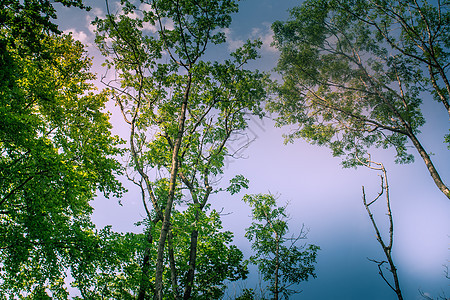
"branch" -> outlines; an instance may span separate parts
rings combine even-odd
[[[367,203],[365,191],[363,185],[362,190],[363,198],[363,202],[376,234],[377,239],[382,248],[385,255],[387,261],[381,261],[381,262],[370,259],[369,260],[378,264],[379,274],[392,290],[396,293],[399,300],[403,300],[398,277],[397,270],[392,258],[392,254],[394,227],[392,213],[390,205],[389,188],[387,177],[387,173],[382,163],[376,163],[370,160],[370,156],[367,161],[362,163],[368,167],[375,170],[382,171],[382,175],[378,175],[381,177],[381,190],[378,195],[374,200],[369,203]],[[389,242],[387,246],[384,242],[375,220],[369,206],[377,201],[384,193],[386,200],[387,213],[389,221]],[[394,286],[390,284],[385,277],[381,267],[384,263],[388,263],[394,280]],[[374,164],[380,167],[372,167],[371,164]]]

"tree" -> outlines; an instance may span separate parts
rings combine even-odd
[[[394,225],[390,199],[388,179],[387,176],[387,172],[383,164],[371,161],[369,156],[369,159],[360,159],[361,164],[369,168],[377,171],[381,171],[380,180],[381,178],[381,189],[377,196],[372,201],[368,202],[367,200],[364,186],[362,187],[363,203],[376,234],[376,238],[382,249],[387,260],[378,261],[373,259],[369,259],[373,262],[377,263],[380,275],[389,287],[395,292],[398,299],[403,300],[403,296],[401,291],[397,269],[394,262],[392,252],[394,237]],[[387,243],[383,238],[374,216],[371,210],[371,206],[377,203],[383,193],[386,201],[386,206],[389,228],[389,240]],[[392,285],[383,273],[383,264],[389,264],[389,271],[392,275],[394,283]]]
[[[195,279],[191,282],[189,276],[182,276],[178,285],[180,289],[185,289],[186,285],[191,285],[191,293],[188,298],[201,299],[221,299],[224,293],[226,281],[235,281],[241,279],[245,279],[248,272],[246,263],[243,262],[243,253],[235,246],[230,244],[234,235],[229,231],[222,231],[222,225],[219,213],[213,209],[208,215],[205,210],[200,211],[194,206],[190,206],[185,212],[174,212],[172,223],[173,249],[175,255],[174,259],[177,265],[177,270],[178,274],[188,274],[191,268],[192,254],[192,232],[196,231],[197,234]],[[208,211],[208,206],[204,209]]]
[[[111,136],[108,116],[102,112],[106,98],[104,94],[94,94],[92,84],[86,83],[94,77],[89,71],[90,61],[86,56],[82,45],[68,36],[57,36],[51,35],[40,41],[49,58],[40,61],[32,55],[21,56],[12,48],[7,48],[14,66],[14,75],[9,78],[10,87],[0,92],[0,129],[0,146],[2,154],[0,160],[0,221],[2,225],[0,231],[0,251],[2,270],[2,289],[5,294],[19,295],[27,291],[31,293],[37,288],[52,290],[56,293],[64,294],[64,269],[69,263],[72,248],[83,248],[79,241],[90,235],[92,229],[89,218],[92,209],[89,203],[93,198],[97,190],[110,194],[120,195],[122,188],[115,178],[115,174],[120,171],[120,164],[112,157],[120,152],[116,147],[119,140]]]
[[[93,86],[89,83],[95,76],[89,72],[90,61],[80,43],[73,40],[71,36],[61,35],[50,19],[55,18],[53,4],[49,1],[4,1],[0,15],[0,60],[1,66],[0,79],[0,260],[0,290],[4,297],[38,297],[44,299],[48,292],[56,299],[68,298],[64,281],[66,270],[75,261],[74,250],[87,251],[94,232],[89,217],[92,209],[89,204],[98,189],[107,195],[113,193],[120,196],[122,189],[115,176],[120,170],[120,164],[112,157],[120,153],[116,147],[119,140],[111,135],[108,115],[102,112],[106,99],[105,94],[95,94]],[[81,1],[60,1],[65,5],[74,5],[82,7]]]
[[[246,236],[252,243],[252,249],[257,253],[250,257],[250,261],[258,266],[264,280],[269,281],[269,288],[273,295],[274,299],[278,299],[283,296],[287,300],[289,295],[296,292],[291,286],[306,280],[311,276],[315,278],[315,267],[317,252],[320,248],[312,244],[298,247],[296,244],[300,239],[305,239],[306,235],[302,229],[297,236],[293,235],[289,237],[289,227],[287,221],[286,207],[277,207],[275,197],[270,194],[259,194],[255,195],[245,195],[243,200],[252,207],[252,217],[253,221],[250,227],[246,229]]]
[[[242,134],[247,125],[247,113],[261,114],[260,102],[265,98],[264,83],[265,75],[244,69],[247,62],[257,57],[256,48],[260,46],[261,42],[249,42],[232,54],[232,58],[221,63],[203,60],[209,44],[219,44],[225,42],[224,33],[220,31],[229,25],[231,20],[230,14],[237,11],[236,1],[185,1],[144,1],[139,8],[130,1],[124,1],[121,13],[108,13],[107,19],[95,21],[98,27],[97,41],[100,49],[107,58],[106,64],[115,70],[117,75],[113,80],[104,79],[130,128],[130,168],[129,178],[140,188],[147,217],[148,233],[159,227],[156,269],[151,277],[151,249],[146,249],[142,264],[142,281],[138,299],[145,299],[149,289],[154,288],[157,299],[162,299],[165,290],[164,281],[165,255],[168,255],[173,297],[180,298],[177,279],[180,275],[173,257],[171,223],[173,210],[178,204],[196,210],[195,216],[200,217],[211,195],[224,189],[217,186],[217,178],[223,171],[225,157],[234,154],[228,152],[227,146],[237,134]],[[191,297],[195,273],[199,230],[193,229],[190,239],[189,268],[183,276],[183,297],[187,299]],[[231,193],[246,183],[242,177],[236,177],[230,189]],[[148,244],[153,243],[153,236],[148,234]]]
[[[112,231],[110,227],[106,227],[93,233],[93,237],[85,242],[93,245],[87,249],[76,249],[76,260],[71,264],[72,274],[74,281],[70,284],[79,290],[81,297],[76,297],[73,299],[90,299],[94,300],[107,299],[125,299],[132,300],[136,299],[136,292],[139,286],[141,273],[140,262],[142,258],[143,249],[148,246],[145,235],[132,233],[117,233]]]
[[[311,142],[330,147],[335,155],[348,154],[343,166],[354,166],[358,164],[356,155],[361,155],[371,146],[387,148],[394,147],[396,151],[396,161],[402,163],[412,162],[413,156],[407,152],[408,142],[412,144],[422,158],[437,187],[450,199],[450,191],[441,178],[436,167],[419,139],[420,128],[425,122],[422,110],[423,100],[434,97],[449,114],[450,88],[448,77],[450,55],[449,51],[450,13],[448,0],[432,4],[425,1],[400,1],[358,0],[352,1],[325,0],[321,1],[306,1],[302,6],[292,9],[290,21],[273,23],[276,47],[282,52],[276,69],[282,74],[284,83],[276,89],[280,97],[271,102],[270,109],[279,112],[278,125],[297,124],[299,128],[287,136],[291,139],[301,137]],[[449,142],[449,135],[444,140]]]

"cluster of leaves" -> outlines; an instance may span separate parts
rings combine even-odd
[[[425,58],[415,59],[410,56],[417,55],[423,57],[426,53],[420,53],[411,35],[425,30],[423,20],[416,20],[417,16],[409,17],[405,22],[418,21],[414,32],[400,31],[390,31],[388,38],[382,34],[395,25],[395,20],[387,13],[382,15],[379,11],[384,4],[367,1],[357,1],[345,4],[338,1],[312,1],[291,11],[292,19],[286,23],[276,22],[273,27],[276,34],[276,45],[284,52],[277,69],[285,75],[285,87],[281,90],[286,92],[286,100],[290,105],[288,91],[298,99],[302,99],[292,111],[298,113],[287,116],[290,108],[286,106],[283,111],[290,122],[297,121],[307,124],[303,136],[322,144],[327,142],[339,130],[345,131],[344,123],[326,130],[327,121],[334,120],[344,122],[348,120],[347,127],[366,133],[364,140],[361,134],[357,137],[366,141],[367,145],[384,143],[396,146],[398,150],[398,157],[401,161],[410,160],[405,155],[403,141],[382,136],[375,129],[384,129],[392,132],[394,138],[402,126],[400,121],[404,120],[415,133],[424,122],[420,109],[421,100],[418,94],[427,89],[421,84],[432,81],[423,74],[422,62]],[[447,66],[448,55],[445,42],[448,32],[438,25],[431,34],[436,35],[435,48],[430,50],[438,53],[436,58],[440,65]],[[448,26],[448,12],[444,10],[442,16],[438,15],[437,8],[425,4],[421,9],[428,17],[444,26]],[[389,11],[403,11],[413,4],[392,3]],[[335,144],[335,154],[342,154],[342,148]],[[384,38],[392,39],[392,44],[387,45],[382,43]],[[403,48],[410,52],[408,56],[402,53]],[[312,123],[317,124],[317,128],[311,128]],[[419,14],[420,10],[415,8],[414,13]],[[400,84],[400,88],[395,88],[395,83]],[[343,148],[354,148],[354,144]],[[384,26],[377,30],[374,26]],[[318,121],[320,116],[323,122],[311,122]],[[348,139],[347,144],[355,139]],[[282,109],[281,102],[277,108]]]
[[[79,243],[94,243],[91,247],[78,250],[76,262],[72,264],[74,281],[71,285],[79,289],[82,297],[77,299],[135,299],[139,292],[142,274],[141,265],[146,248],[150,251],[150,274],[154,273],[156,263],[157,241],[161,227],[161,222],[149,232],[141,234],[126,233],[122,234],[112,232],[110,227],[106,227],[95,234],[95,238],[87,239]],[[195,209],[191,208],[183,212],[175,211],[171,220],[172,228],[171,244],[177,267],[177,271],[180,276],[178,289],[184,288],[183,274],[187,273],[189,268],[188,262],[190,253],[189,247],[191,233],[194,229],[199,231],[198,255],[197,259],[198,265],[192,296],[196,299],[219,299],[223,296],[227,280],[234,281],[246,277],[248,270],[241,251],[231,244],[233,237],[231,232],[222,230],[220,215],[214,210],[209,213],[203,212],[198,217]],[[170,270],[165,270],[164,277],[165,295],[173,295]],[[154,291],[154,277],[151,277],[149,289]],[[165,263],[169,264],[169,254],[166,252]],[[152,236],[150,244],[147,234]]]
[[[58,34],[62,33],[58,30],[58,26],[51,21],[57,18],[56,11],[54,7],[54,3],[59,3],[68,7],[72,6],[88,10],[89,8],[83,5],[82,0],[57,0],[53,1],[47,0],[30,0],[26,1],[12,0],[1,0],[2,9],[0,11],[0,25],[2,29],[2,36],[0,40],[0,48],[3,55],[8,56],[7,45],[12,46],[22,54],[26,53],[40,56],[46,51],[46,47],[40,41],[51,33]]]
[[[194,230],[198,231],[197,265],[192,294],[192,297],[196,299],[219,299],[223,296],[227,281],[233,281],[241,279],[245,279],[248,272],[246,264],[243,260],[243,254],[236,246],[232,245],[233,235],[230,231],[222,231],[222,226],[219,213],[213,210],[207,215],[208,207],[199,212],[193,205],[183,212],[174,212],[172,224],[173,240],[176,264],[179,274],[186,274],[188,271],[190,251],[189,247],[191,234]],[[185,283],[182,277],[179,287],[184,288]]]

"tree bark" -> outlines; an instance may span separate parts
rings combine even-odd
[[[198,231],[195,227],[194,230],[191,234],[190,243],[189,268],[186,277],[186,284],[183,299],[190,299],[192,293],[192,289],[194,285],[194,281],[195,273],[197,252],[198,238]],[[204,181],[206,189],[206,193],[200,203],[194,187],[187,179],[181,171],[179,174],[181,179],[188,188],[191,194],[195,206],[197,206],[195,216],[195,222],[199,221],[199,214],[204,208],[207,202],[212,189],[208,182],[207,177],[207,171],[204,175]]]
[[[279,278],[279,245],[280,241],[277,234],[276,241],[276,246],[275,261],[276,265],[275,266],[275,282],[274,299],[277,300],[279,299]]]

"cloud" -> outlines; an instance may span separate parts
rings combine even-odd
[[[89,43],[89,39],[87,34],[83,31],[77,31],[76,29],[72,28],[71,29],[67,29],[62,33],[67,34],[71,33],[73,38],[76,40],[80,41],[83,44],[87,44]]]
[[[276,48],[271,46],[273,39],[274,34],[269,23],[264,23],[261,27],[257,27],[253,28],[247,38],[253,40],[258,39],[263,42],[262,49],[260,49],[264,52],[275,53],[279,52]],[[231,29],[227,28],[223,30],[225,34],[229,51],[233,51],[240,47],[244,44],[244,40],[236,37],[236,35]]]
[[[96,29],[96,26],[91,23],[97,18],[97,17],[102,19],[106,17],[106,13],[100,8],[98,7],[94,7],[89,13],[86,17],[86,26],[91,34],[94,34]]]
[[[238,48],[242,46],[243,46],[244,42],[242,39],[234,39],[232,30],[228,28],[225,28],[223,31],[225,35],[226,39],[227,46],[229,51],[232,52],[236,50]]]
[[[149,31],[153,33],[156,33],[157,29],[157,27],[149,22],[144,22],[143,24],[143,28],[141,28],[145,31]],[[155,11],[151,6],[151,5],[146,3],[142,3],[141,5],[140,3],[139,10],[140,10],[144,12],[150,12],[148,11],[155,12]]]
[[[262,50],[267,52],[274,53],[279,52],[276,48],[271,46],[273,39],[274,34],[269,23],[264,23],[262,28],[254,28],[252,29],[251,38],[255,39],[259,38],[263,43],[262,48]]]
[[[92,14],[96,17],[102,18],[105,17],[105,13],[104,12],[101,8],[97,7],[95,7],[91,9],[90,14]]]

